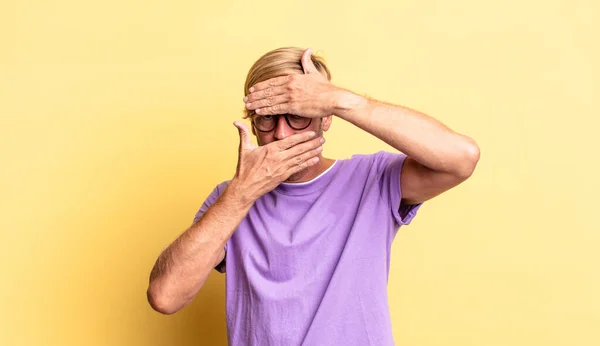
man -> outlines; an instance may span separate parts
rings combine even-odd
[[[161,253],[151,274],[148,297],[153,309],[166,314],[174,313],[190,302],[203,285],[213,267],[226,274],[228,336],[231,345],[394,345],[386,289],[389,270],[391,244],[400,226],[408,225],[423,202],[459,184],[471,175],[479,159],[479,148],[473,140],[452,131],[438,121],[417,111],[365,98],[331,84],[329,70],[321,59],[313,56],[310,49],[282,48],[265,54],[251,68],[246,82],[244,102],[259,146],[253,145],[248,128],[241,122],[234,122],[240,133],[239,157],[236,174],[231,180],[218,185],[199,210],[192,226]],[[370,155],[357,155],[345,160],[334,160],[322,157],[323,133],[330,128],[333,116],[346,120],[382,140],[402,153],[381,152]]]

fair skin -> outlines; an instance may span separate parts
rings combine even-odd
[[[291,114],[314,119],[309,127],[300,131],[290,128],[283,117],[279,117],[276,128],[270,132],[251,131],[256,134],[259,146],[253,145],[248,127],[239,121],[234,123],[240,134],[239,158],[236,174],[222,194],[201,218],[162,252],[153,268],[147,293],[151,306],[160,313],[171,314],[188,304],[202,287],[213,268],[225,257],[224,246],[257,199],[273,189],[282,182],[309,182],[332,165],[333,160],[322,157],[323,132],[330,128],[333,115],[349,122],[375,136],[408,156],[403,168],[400,180],[402,203],[417,204],[432,198],[452,188],[470,177],[479,159],[479,148],[472,139],[451,130],[440,122],[422,113],[403,107],[368,99],[334,85],[318,72],[310,60],[311,49],[307,49],[301,57],[305,74],[293,74],[268,80],[254,85],[244,99],[247,109],[255,111],[257,115]]]
[[[310,124],[306,129],[296,130],[290,127],[283,117],[279,117],[276,127],[272,131],[264,132],[259,131],[253,128],[253,132],[257,139],[258,145],[263,145],[277,141],[298,133],[313,131],[321,138],[323,133],[327,131],[331,127],[332,116],[326,116],[328,117],[313,119]],[[320,152],[317,156],[318,160],[317,164],[309,167],[291,175],[285,182],[292,183],[300,183],[309,181],[313,179],[329,168],[333,164],[335,160],[323,157]],[[326,141],[323,137],[323,143]]]
[[[206,211],[200,220],[192,225],[161,253],[152,270],[146,296],[153,309],[164,314],[173,314],[186,306],[201,289],[213,268],[222,261],[225,255],[224,246],[257,199],[299,172],[298,179],[306,179],[307,175],[322,169],[320,157],[324,140],[317,132],[309,130],[291,134],[282,139],[256,146],[252,142],[250,133],[246,125],[240,122],[234,122],[240,134],[239,156],[236,173],[224,191],[211,207]]]
[[[286,113],[316,118],[328,116],[332,114],[351,123],[375,136],[408,156],[402,171],[401,184],[403,202],[409,204],[417,204],[430,199],[459,184],[470,177],[476,166],[480,155],[478,145],[470,138],[453,131],[435,119],[412,109],[368,99],[334,85],[318,72],[310,59],[311,50],[307,48],[302,58],[302,63],[306,73],[302,75],[289,75],[275,78],[256,84],[244,99],[247,109],[253,110],[259,115],[281,114]]]

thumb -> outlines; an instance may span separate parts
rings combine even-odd
[[[239,121],[235,121],[234,124],[238,129],[240,138],[240,150],[253,148],[252,147],[253,145],[248,128],[247,128],[246,124],[243,123]]]
[[[311,74],[316,73],[318,74],[319,72],[313,63],[311,58],[312,56],[312,48],[307,48],[309,49],[306,49],[302,56],[301,61],[303,68],[305,74]]]

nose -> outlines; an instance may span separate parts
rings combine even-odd
[[[294,134],[294,130],[289,126],[284,116],[279,116],[277,120],[277,124],[275,129],[274,131],[274,135],[275,139],[280,140],[285,138],[293,134]]]

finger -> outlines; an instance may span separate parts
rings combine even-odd
[[[305,152],[290,159],[286,162],[288,164],[288,168],[292,168],[296,166],[300,165],[311,159],[320,155],[322,151],[322,146],[313,149]]]
[[[246,108],[250,110],[255,110],[261,108],[270,107],[288,102],[291,99],[289,95],[278,95],[274,96],[269,96],[263,99],[254,102],[250,102],[246,103]]]
[[[316,73],[318,74],[319,72],[315,66],[312,61],[312,49],[308,48],[303,54],[301,61],[303,68],[305,74],[312,74]]]
[[[312,150],[322,150],[322,146],[325,141],[323,137],[319,137],[293,146],[286,150],[282,152],[282,158],[285,160],[294,159],[298,157],[303,154]]]
[[[312,156],[301,162],[298,164],[293,165],[288,169],[287,173],[291,176],[291,175],[306,169],[317,164],[320,160],[319,156]]]
[[[270,87],[279,86],[283,85],[289,82],[291,77],[290,75],[285,75],[287,76],[283,76],[272,78],[267,80],[256,84],[252,87],[249,89],[250,93],[258,91],[263,90]]]
[[[251,137],[249,131],[247,127],[244,123],[237,121],[235,121],[234,124],[238,129],[240,138],[240,149],[248,149],[253,147],[253,145]]]
[[[273,145],[279,151],[283,151],[288,149],[296,145],[313,139],[317,134],[313,131],[304,132],[295,134],[288,137],[284,139],[273,142],[267,145]]]
[[[278,86],[280,87],[269,87],[265,89],[260,91],[256,91],[248,95],[244,98],[244,102],[253,102],[273,96],[275,96],[283,94],[287,91],[285,87]]]
[[[287,114],[291,114],[298,115],[298,113],[295,109],[291,103],[282,103],[284,104],[279,104],[269,107],[259,108],[255,110],[256,114],[263,115],[268,115]]]

